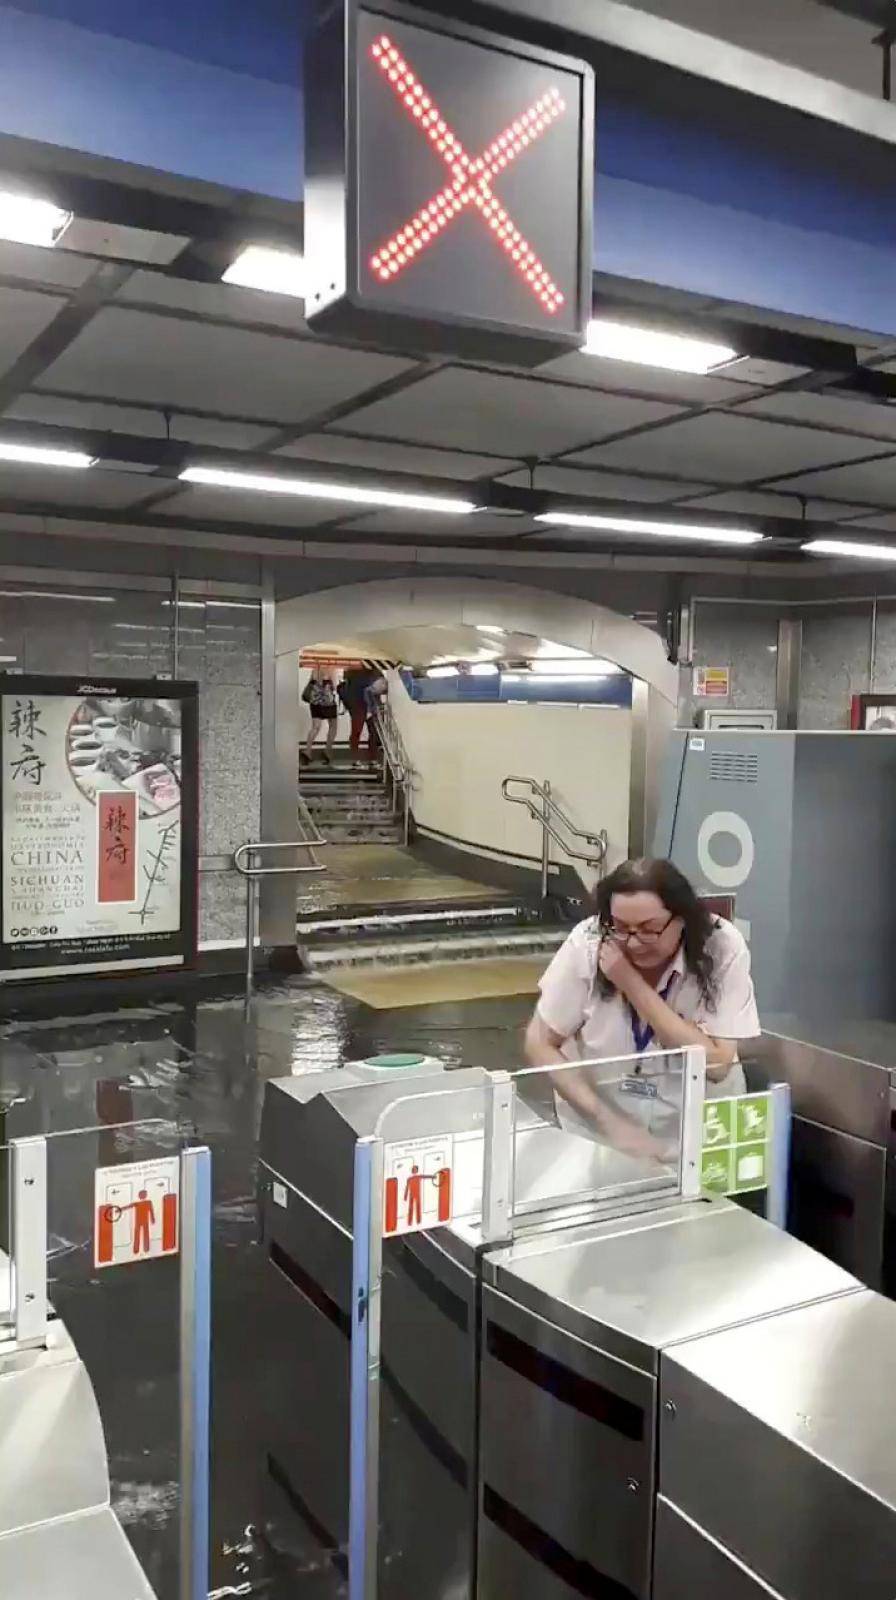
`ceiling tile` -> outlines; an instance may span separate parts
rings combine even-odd
[[[458,368],[446,368],[418,384],[409,393],[397,394],[354,413],[352,425],[362,432],[420,444],[435,443],[476,451],[481,449],[517,459],[530,454],[544,455],[674,415],[678,407],[581,390],[532,379],[512,377]]]
[[[789,487],[799,492],[825,497],[832,496],[839,499],[879,505],[889,508],[896,507],[896,458],[892,455],[880,459],[811,473],[789,480]]]
[[[120,305],[131,303],[187,312],[219,320],[258,325],[265,324],[296,332],[307,331],[301,301],[296,298],[219,282],[197,282],[142,269],[131,276],[117,293],[116,303]]]
[[[385,536],[392,535],[411,536],[429,544],[440,540],[447,545],[454,545],[460,540],[481,536],[504,538],[514,538],[531,531],[537,526],[531,518],[488,512],[475,513],[464,516],[422,515],[418,512],[401,512],[393,510],[384,510],[352,522],[351,531],[353,536],[366,532]]]
[[[869,454],[877,439],[896,440],[896,405],[874,403],[862,398],[828,392],[824,393],[784,393],[750,401],[739,409],[739,415],[765,416],[835,428],[842,428],[869,439]]]
[[[781,474],[856,458],[868,453],[868,443],[862,439],[726,413],[709,413],[645,432],[633,438],[612,442],[577,454],[573,459],[586,463],[694,477],[725,483],[758,481]]]
[[[620,499],[650,502],[659,502],[704,490],[708,486],[698,483],[683,483],[672,480],[653,479],[604,471],[566,468],[547,465],[538,467],[535,477],[536,490],[554,491],[585,498]],[[529,487],[529,473],[525,468],[502,477],[501,481],[512,485]]]
[[[246,531],[251,532],[254,525],[278,525],[303,528],[331,521],[342,513],[348,517],[358,508],[297,497],[206,487],[188,488],[153,510],[153,515],[159,517],[194,518],[199,521],[236,521],[244,524]]]
[[[66,303],[64,297],[10,288],[0,288],[0,374],[4,373],[53,320]]]
[[[852,530],[856,530],[856,537],[860,537],[862,532],[873,529],[880,532],[896,533],[896,512],[870,512],[864,517],[850,521],[849,525],[844,525],[841,531],[841,536],[846,538],[851,536]]]
[[[37,284],[45,284],[64,289],[76,289],[89,279],[96,269],[97,262],[67,253],[64,249],[52,249],[0,240],[0,278],[5,276],[29,280]]]
[[[574,352],[539,367],[540,374],[549,379],[555,378],[612,391],[624,390],[633,395],[659,399],[674,404],[690,405],[718,403],[735,398],[742,392],[740,384],[716,377],[666,371],[642,365]]]
[[[60,396],[45,395],[35,390],[16,401],[4,414],[12,418],[61,426],[112,431],[161,439],[165,438],[166,424],[161,411],[119,406],[100,402],[86,402]],[[251,449],[268,436],[271,430],[265,426],[205,419],[179,413],[171,417],[171,435],[174,439],[232,449]]]
[[[131,506],[143,499],[158,486],[157,480],[149,480],[142,474],[98,470],[74,471],[17,465],[5,467],[0,463],[0,497],[9,504],[20,502],[41,505],[111,508]]]
[[[101,311],[42,378],[47,388],[158,406],[182,407],[296,423],[406,369],[410,363],[395,357],[314,345],[253,331],[110,307]]]
[[[373,467],[386,471],[401,471],[429,476],[470,479],[495,476],[513,466],[512,460],[454,451],[392,444],[381,440],[349,437],[336,433],[318,433],[306,436],[281,450],[278,455],[343,465]]]
[[[732,491],[696,497],[681,503],[689,507],[760,516],[801,518],[804,514],[807,518],[835,521],[868,508],[838,502],[809,498],[796,492],[790,494],[759,490],[755,491]]]

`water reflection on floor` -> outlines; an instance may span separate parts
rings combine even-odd
[[[394,906],[398,908],[412,904],[495,899],[495,891],[481,883],[435,867],[424,858],[401,846],[384,844],[345,844],[329,846],[327,850],[327,872],[320,877],[307,880],[298,895],[297,909],[300,916],[332,908],[346,908],[357,905]]]
[[[7,1138],[35,1132],[63,1135],[48,1147],[51,1298],[67,1322],[96,1386],[109,1444],[115,1504],[160,1599],[177,1600],[177,1267],[169,1260],[95,1274],[92,1254],[93,1168],[136,1150],[141,1156],[166,1153],[187,1133],[212,1146],[214,1166],[214,1330],[212,1504],[212,1593],[278,1600],[337,1600],[344,1585],[289,1510],[272,1502],[265,1478],[260,1412],[266,1402],[288,1403],[290,1375],[269,1361],[261,1305],[261,1257],[256,1245],[255,1182],[257,1129],[264,1084],[267,1077],[311,1071],[388,1049],[426,1052],[455,1065],[515,1066],[531,1001],[524,996],[461,1000],[377,1010],[311,980],[297,979],[260,994],[247,1028],[236,990],[196,991],[185,998],[117,1006],[108,984],[96,991],[102,1002],[64,1017],[32,1015],[9,1018],[0,1028],[0,1108],[5,1109]],[[121,1125],[144,1119],[160,1119],[138,1135]]]

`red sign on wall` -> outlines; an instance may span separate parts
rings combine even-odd
[[[97,844],[97,899],[100,904],[131,903],[136,899],[137,885],[137,845],[138,811],[136,794],[117,791],[113,792],[100,792],[97,796],[98,839]]]

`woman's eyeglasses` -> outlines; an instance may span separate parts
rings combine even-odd
[[[662,936],[675,918],[675,913],[670,913],[665,922],[658,927],[654,924],[630,925],[617,923],[611,920],[606,926],[606,932],[615,942],[625,945],[633,938],[637,938],[641,943],[648,944],[658,941]]]

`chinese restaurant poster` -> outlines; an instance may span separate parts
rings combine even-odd
[[[198,732],[196,684],[159,680],[93,680],[0,673],[0,751],[2,755],[2,864],[0,976],[7,979],[191,965],[196,955],[196,921]]]

